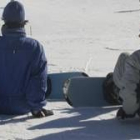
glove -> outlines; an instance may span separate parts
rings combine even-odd
[[[122,107],[118,110],[118,111],[116,115],[116,116],[118,119],[122,119],[123,120],[127,118],[131,118],[135,117],[135,113],[133,114],[126,114]]]
[[[31,111],[32,115],[34,116],[32,117],[39,118],[40,118],[52,115],[54,114],[52,110],[47,110],[43,108],[41,110],[37,111]]]

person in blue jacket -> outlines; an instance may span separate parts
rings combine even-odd
[[[31,112],[34,117],[43,117],[54,114],[51,110],[47,110],[43,108],[46,104],[45,94],[47,90],[47,62],[43,48],[43,46],[37,41],[31,38],[26,37],[26,33],[25,32],[24,27],[27,22],[25,19],[25,11],[23,6],[20,2],[16,1],[11,1],[5,6],[2,16],[2,20],[5,22],[1,29],[2,35],[0,38],[0,114],[15,114],[19,115]]]

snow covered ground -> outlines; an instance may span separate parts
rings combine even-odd
[[[27,18],[30,22],[26,27],[27,35],[33,37],[40,41],[43,45],[48,59],[49,67],[49,73],[73,71],[85,71],[91,76],[105,76],[108,72],[113,71],[114,66],[120,53],[126,51],[131,53],[135,50],[139,49],[140,44],[140,40],[138,37],[140,26],[140,4],[138,0],[20,0],[25,6]],[[90,108],[73,108],[63,101],[49,101],[47,107],[54,110],[55,115],[41,119],[32,119],[31,114],[20,116],[8,116],[0,115],[0,139],[5,140],[24,140],[28,139],[45,140],[78,140],[76,139],[85,140],[113,140],[125,140],[140,139],[140,122],[139,117],[133,120],[119,121],[115,119],[115,114],[118,107]],[[0,15],[2,10],[9,0],[0,0]],[[2,20],[0,24],[2,25]]]
[[[112,107],[97,108],[99,107],[93,108],[76,108],[74,109],[69,106],[66,102],[62,101],[58,102],[59,101],[51,101],[53,102],[49,102],[48,107],[53,109],[56,115],[41,119],[33,119],[29,113],[29,115],[19,116],[20,117],[14,116],[0,116],[0,139],[3,140],[24,140],[28,139],[41,140],[129,140],[140,139],[140,123],[139,118],[137,118],[133,120],[119,121],[115,119],[115,115],[117,108],[118,107]]]

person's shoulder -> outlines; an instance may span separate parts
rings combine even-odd
[[[0,42],[2,40],[2,36],[0,36]]]
[[[0,44],[4,44],[8,41],[6,40],[5,39],[3,36],[0,36]]]
[[[139,56],[140,58],[140,50],[138,50],[134,51],[131,55],[132,57],[135,56]]]
[[[140,50],[137,50],[133,52],[130,56],[128,60],[128,62],[132,61],[134,63],[139,63],[140,59]]]
[[[43,47],[39,41],[33,38],[27,37],[24,38],[24,42],[26,45],[24,46],[29,46],[30,49],[36,50],[40,51],[39,50],[41,51]]]
[[[39,41],[33,38],[27,37],[26,37],[24,41],[29,44],[34,46],[38,46],[41,45]]]

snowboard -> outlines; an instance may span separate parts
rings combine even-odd
[[[95,107],[106,106],[110,105],[105,101],[103,94],[103,90],[102,86],[105,79],[105,77],[74,77],[76,78],[72,78],[65,81],[63,88],[63,92],[66,100],[71,106],[76,107],[88,107],[93,106]]]
[[[47,85],[47,89],[48,87],[46,94],[46,98],[51,99],[65,99],[64,96],[63,92],[63,88],[64,82],[68,79],[75,77],[87,77],[88,75],[86,73],[82,72],[65,72],[61,73],[54,73],[48,74]]]

